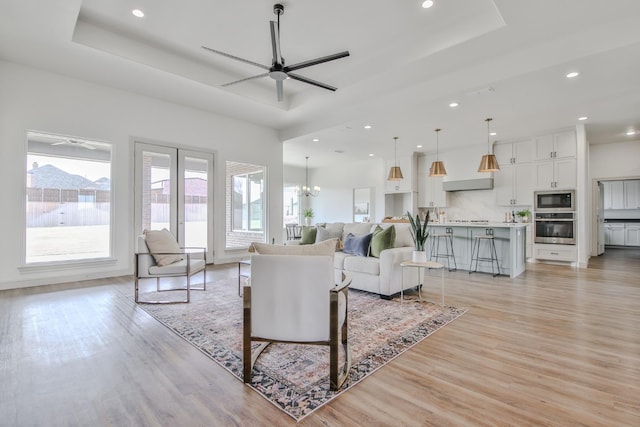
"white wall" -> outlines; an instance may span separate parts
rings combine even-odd
[[[384,214],[384,182],[383,163],[382,159],[368,159],[363,161],[335,167],[309,169],[309,182],[311,186],[317,185],[321,187],[320,196],[306,198],[302,202],[302,207],[312,207],[315,214],[313,222],[353,222],[353,188],[375,187],[374,202],[374,217],[370,218],[372,222],[380,222]],[[286,168],[285,182],[291,182],[296,178],[289,175],[292,171]],[[304,180],[304,169],[302,169],[302,180]]]
[[[633,140],[631,141],[619,142],[603,144],[590,145],[590,161],[589,174],[592,179],[611,179],[640,178],[640,140]]]
[[[0,180],[3,184],[0,222],[3,226],[3,236],[0,243],[0,289],[120,275],[132,273],[133,247],[133,183],[132,140],[138,138],[214,152],[214,246],[216,263],[236,259],[246,254],[224,251],[225,161],[230,160],[266,165],[269,179],[269,237],[279,238],[282,224],[282,146],[274,130],[147,97],[86,82],[0,60]],[[98,264],[82,267],[41,270],[20,268],[23,238],[26,159],[26,129],[108,141],[114,144],[113,198],[116,205],[114,223],[114,250],[115,262],[110,265]]]

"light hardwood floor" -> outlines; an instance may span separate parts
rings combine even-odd
[[[302,421],[307,426],[385,425],[484,426],[508,425],[517,426],[640,426],[640,251],[608,250],[604,256],[591,259],[590,268],[579,270],[561,266],[530,264],[526,273],[515,279],[462,272],[446,273],[447,304],[469,308],[467,313]],[[293,420],[136,306],[131,277],[109,279],[0,292],[0,425],[17,426],[100,425],[227,426],[293,425]],[[433,272],[433,287],[426,285],[422,296],[439,301],[439,272]],[[236,277],[236,264],[213,267],[212,277]]]

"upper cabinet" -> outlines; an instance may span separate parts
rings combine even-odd
[[[534,183],[534,190],[575,189],[577,180],[576,175],[576,138],[574,129],[545,135],[537,136],[534,141],[534,169],[533,173]]]
[[[615,209],[640,209],[640,180],[619,180],[617,181],[607,181],[603,182],[604,190],[604,210]]]
[[[385,181],[385,193],[403,193],[417,191],[416,184],[416,155],[411,155],[409,156],[401,156],[397,158],[397,165],[394,159],[388,160],[385,161],[384,179]],[[387,180],[388,174],[391,167],[396,165],[400,167],[403,175],[403,180],[391,181]]]
[[[532,141],[528,139],[521,141],[497,144],[493,148],[501,170],[494,172],[494,185],[496,197],[496,204],[500,206],[531,205],[533,201],[532,174],[531,164],[533,157],[533,152]]]
[[[447,200],[446,193],[443,189],[442,183],[443,179],[442,177],[429,177],[429,170],[431,163],[435,160],[435,156],[419,156],[418,161],[418,207],[426,208],[433,207],[447,207]]]
[[[565,158],[576,158],[576,138],[574,129],[573,130],[539,136],[535,138],[535,160],[538,161]]]
[[[506,143],[494,144],[494,153],[500,166],[510,164],[530,163],[533,159],[532,142],[529,138],[525,140]]]
[[[625,180],[623,189],[624,193],[624,201],[625,209],[636,209],[640,208],[640,180]]]

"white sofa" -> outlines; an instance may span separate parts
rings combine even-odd
[[[378,224],[384,229],[395,226],[396,235],[394,248],[382,250],[379,258],[370,256],[365,257],[349,254],[339,251],[335,253],[334,262],[335,281],[340,284],[343,271],[352,278],[350,289],[357,289],[378,294],[383,298],[389,298],[401,291],[401,287],[406,290],[418,286],[418,268],[406,268],[404,274],[404,282],[400,262],[411,259],[414,246],[408,223],[383,223],[379,224],[365,223],[326,223],[325,227],[327,231],[340,233],[343,243],[349,233],[358,236],[365,235],[373,232]],[[287,241],[288,245],[300,244],[299,240]]]

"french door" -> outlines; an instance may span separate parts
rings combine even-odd
[[[180,246],[193,247],[205,247],[208,261],[213,260],[213,225],[211,220],[213,209],[213,154],[209,153],[135,142],[135,235],[142,233],[145,229],[157,229],[168,228],[177,238]]]

